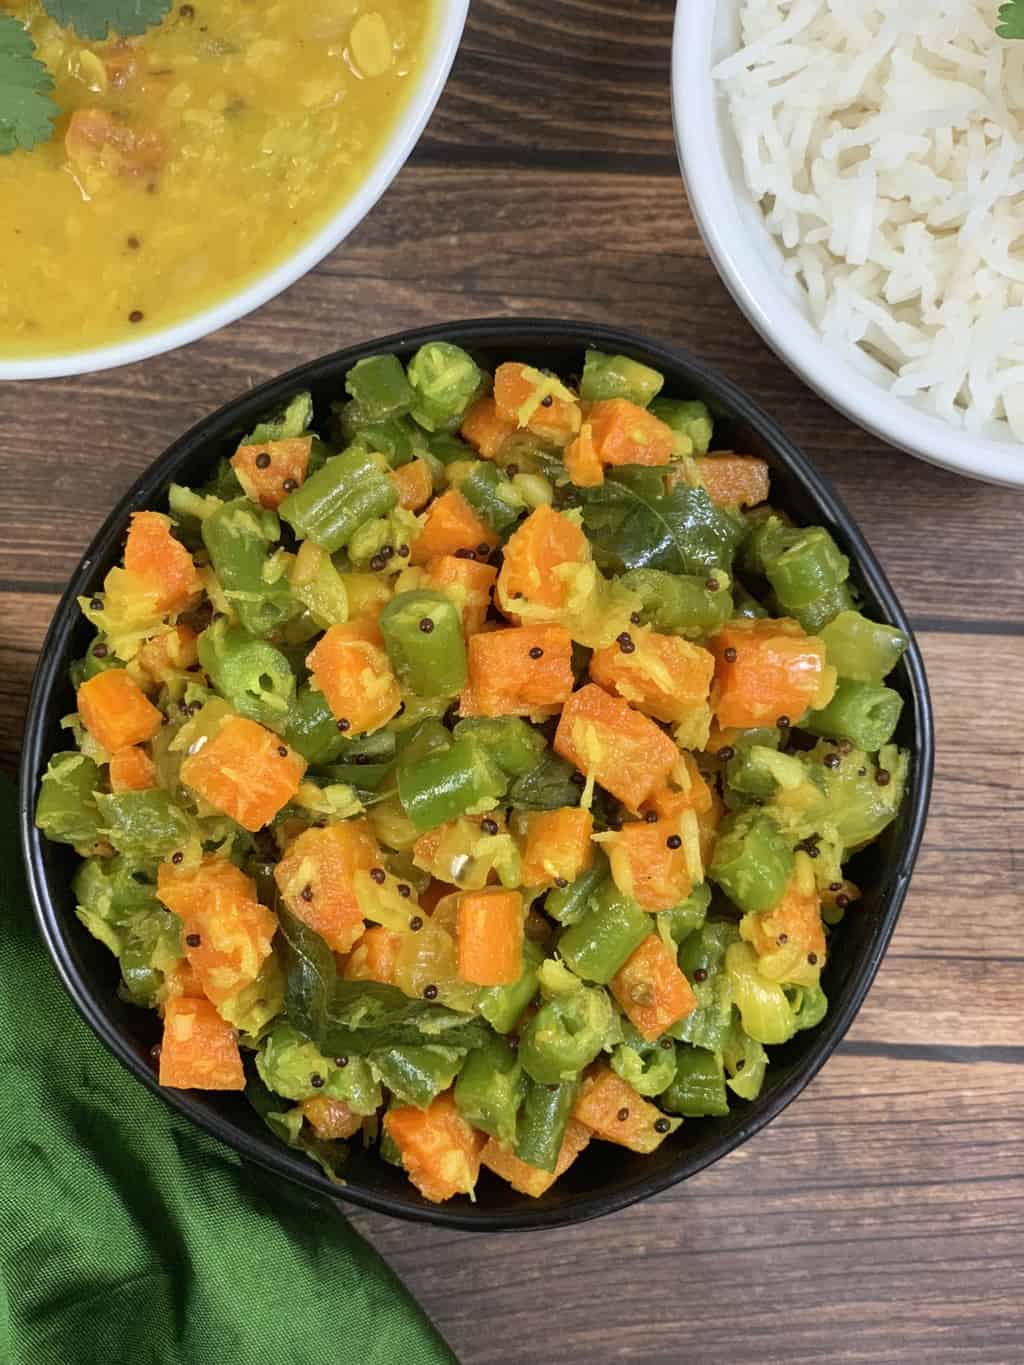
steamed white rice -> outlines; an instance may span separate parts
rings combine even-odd
[[[740,0],[743,47],[715,70],[727,93],[747,182],[786,258],[786,269],[805,289],[811,313],[829,342],[892,389],[956,425],[980,434],[1024,437],[1024,43],[997,37],[999,0]]]

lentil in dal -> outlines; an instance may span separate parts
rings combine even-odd
[[[0,254],[0,355],[9,357],[70,352],[109,344],[192,317],[263,274],[309,240],[365,178],[416,84],[432,32],[432,0],[225,0],[176,6],[162,23],[139,38],[91,44],[53,22],[37,0],[0,0],[0,6],[25,21],[55,81],[54,97],[63,112],[50,142],[0,158]]]

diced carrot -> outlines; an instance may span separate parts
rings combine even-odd
[[[553,714],[570,695],[574,682],[571,664],[572,641],[568,631],[556,624],[507,628],[475,634],[468,641],[468,681],[460,699],[460,711],[465,716],[484,716]]]
[[[157,774],[154,762],[142,747],[136,746],[127,746],[114,752],[110,757],[109,774],[111,789],[115,793],[125,791],[140,791],[150,789],[157,785]]]
[[[401,935],[380,925],[375,925],[365,930],[354,945],[342,973],[345,979],[376,981],[385,984],[393,984],[396,957],[402,942]]]
[[[140,668],[154,683],[165,684],[180,673],[191,671],[198,662],[197,635],[191,627],[179,624],[146,641],[140,648],[137,657]]]
[[[827,664],[824,644],[819,638],[807,636],[795,620],[736,619],[714,635],[708,643],[717,661],[712,692],[712,706],[720,727],[750,727],[774,725],[781,715],[795,726],[809,708],[820,709],[827,705],[834,693],[837,677],[835,668]]]
[[[751,507],[768,500],[770,484],[769,466],[763,459],[725,452],[697,458],[696,464],[707,493],[716,504],[726,507]]]
[[[540,438],[559,446],[565,446],[581,428],[581,410],[578,402],[558,380],[532,367],[516,362],[506,362],[497,367],[494,378],[494,399],[498,415],[517,429],[526,428]]]
[[[241,446],[231,458],[230,463],[246,495],[252,500],[269,509],[277,509],[291,493],[305,481],[312,447],[312,436],[304,436]]]
[[[315,684],[324,695],[336,719],[348,721],[347,733],[354,736],[378,729],[397,713],[402,703],[400,688],[383,645],[382,637],[376,622],[364,619],[330,626],[306,659]]]
[[[270,953],[278,919],[259,902],[255,883],[227,859],[208,855],[195,867],[162,863],[158,872],[157,894],[162,903],[183,921],[185,953],[200,982],[204,995],[218,1006],[255,980]]]
[[[812,953],[820,964],[825,961],[826,943],[820,910],[821,902],[812,871],[797,865],[779,902],[769,910],[745,916],[741,923],[741,935],[752,945],[759,956],[774,954],[782,947],[796,962],[805,962]]]
[[[565,1172],[589,1143],[591,1136],[590,1130],[570,1118],[566,1128],[554,1171],[550,1172],[522,1161],[503,1143],[491,1136],[481,1154],[481,1164],[504,1180],[518,1192],[539,1199]]]
[[[189,552],[172,534],[173,523],[169,517],[157,512],[146,511],[133,514],[124,551],[124,568],[145,584],[147,590],[153,594],[155,609],[161,612],[174,613],[185,610],[197,600],[202,591],[202,580]]]
[[[621,698],[613,697],[595,684],[588,684],[572,694],[563,707],[553,743],[554,750],[635,812],[656,790],[664,785],[681,757],[676,745],[654,722],[634,710]]]
[[[219,1016],[213,1004],[207,1000],[183,997],[170,998],[165,1005],[164,1029],[160,1052],[159,1081],[162,1086],[179,1089],[240,1090],[245,1089],[245,1077],[235,1030]]]
[[[681,815],[651,823],[644,820],[626,823],[620,829],[598,836],[608,855],[613,879],[621,892],[649,911],[665,910],[685,900],[693,889],[688,850],[680,833]],[[690,813],[689,817],[696,829],[695,818]]]
[[[430,467],[426,460],[418,457],[394,470],[391,476],[398,492],[400,507],[416,512],[426,506],[433,494],[433,478]]]
[[[714,657],[706,649],[681,638],[638,627],[630,632],[634,647],[631,652],[625,654],[617,643],[594,652],[589,665],[590,677],[605,689],[627,700],[640,711],[662,721],[678,722],[686,718],[693,707],[706,703],[715,667]]]
[[[136,131],[107,111],[94,108],[76,110],[71,116],[64,142],[66,158],[80,171],[102,170],[111,175],[124,176],[138,176],[150,174],[161,167],[166,157],[166,144],[159,134]]]
[[[496,460],[504,443],[517,429],[516,422],[500,415],[493,397],[485,397],[476,401],[466,412],[460,429],[462,437],[486,460]]]
[[[676,817],[684,810],[694,810],[698,815],[711,811],[713,798],[711,789],[701,773],[692,754],[684,751],[681,756],[681,767],[676,774],[678,786],[674,787],[667,786],[653,793],[645,807],[655,811],[659,817],[668,818]]]
[[[105,669],[82,684],[77,693],[77,707],[83,724],[91,736],[110,754],[122,748],[147,742],[160,730],[164,719],[162,713],[147,699],[142,690],[125,669]]]
[[[583,487],[600,486],[604,481],[604,470],[594,445],[592,424],[588,421],[583,423],[578,436],[565,450],[564,459],[566,469],[573,484]]]
[[[380,849],[365,817],[304,830],[288,845],[274,872],[276,883],[289,910],[323,937],[333,950],[347,953],[363,937],[364,925],[355,890],[356,873],[378,866],[381,859]]]
[[[521,524],[506,543],[498,583],[498,602],[505,614],[516,620],[516,603],[520,598],[531,604],[557,609],[565,605],[571,591],[571,568],[590,562],[590,547],[577,522],[543,504]]]
[[[447,555],[454,555],[461,550],[487,554],[499,545],[499,539],[492,529],[483,523],[457,489],[450,489],[430,504],[425,513],[422,528],[412,545],[411,562],[415,565],[428,564],[431,560]]]
[[[283,743],[278,736],[252,720],[230,715],[224,720],[216,734],[199,750],[185,759],[181,767],[181,781],[214,807],[253,833],[270,822],[295,794],[306,769],[305,761]]]
[[[320,1095],[304,1101],[302,1107],[304,1117],[310,1124],[320,1139],[330,1141],[347,1139],[358,1133],[363,1123],[363,1116],[356,1113],[344,1102],[328,1096]]]
[[[600,1064],[584,1080],[573,1111],[573,1117],[601,1139],[619,1144],[639,1153],[648,1154],[657,1149],[668,1132],[679,1126],[679,1120],[667,1121],[665,1132],[659,1132],[656,1124],[665,1118],[657,1107],[644,1099],[606,1064]]]
[[[649,1041],[658,1038],[674,1023],[692,1013],[697,1006],[697,1001],[688,981],[660,936],[654,932],[638,946],[612,979],[610,989],[634,1027]]]
[[[450,1091],[439,1096],[424,1110],[408,1106],[393,1108],[384,1116],[384,1128],[400,1152],[404,1169],[412,1182],[430,1202],[440,1203],[458,1194],[472,1195],[479,1176],[480,1154],[485,1141],[484,1135],[474,1130],[457,1109]]]
[[[426,568],[430,586],[449,595],[460,608],[464,634],[468,637],[482,630],[485,621],[498,571],[493,565],[451,555],[445,555],[429,563]]]
[[[458,905],[457,938],[459,975],[463,980],[482,986],[515,984],[522,976],[524,930],[522,896],[518,891],[495,888],[469,892],[462,895]]]
[[[588,414],[595,451],[602,464],[611,466],[630,465],[662,466],[670,461],[674,446],[674,436],[670,427],[645,409],[625,398],[595,401]]]
[[[556,882],[567,883],[573,881],[592,864],[594,853],[591,838],[593,831],[593,818],[590,811],[581,807],[567,807],[550,811],[530,812],[526,818],[526,836],[522,859],[521,884],[531,887],[541,886]]]

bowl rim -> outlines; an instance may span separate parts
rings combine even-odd
[[[631,331],[574,321],[492,318],[437,324],[376,339],[307,363],[240,396],[197,423],[169,447],[120,498],[93,539],[58,604],[41,650],[27,712],[19,788],[19,823],[30,894],[41,935],[74,1005],[106,1047],[151,1091],[252,1162],[315,1193],[409,1220],[472,1231],[539,1229],[581,1222],[631,1205],[676,1185],[734,1150],[778,1115],[816,1075],[850,1027],[878,970],[896,924],[921,843],[931,790],[934,742],[930,695],[920,651],[902,608],[872,551],[829,483],[765,412],[728,380],[683,349],[646,339]],[[298,390],[308,388],[370,354],[416,346],[439,338],[467,346],[570,345],[582,348],[590,344],[631,352],[652,365],[685,370],[736,418],[757,429],[823,514],[843,535],[861,573],[891,622],[909,634],[906,656],[916,740],[904,841],[889,876],[891,893],[881,905],[865,966],[843,1007],[830,1013],[809,1053],[765,1103],[753,1102],[748,1120],[704,1151],[682,1157],[670,1170],[653,1174],[618,1192],[587,1194],[567,1205],[468,1215],[457,1206],[404,1203],[388,1194],[350,1185],[338,1189],[309,1162],[270,1137],[257,1139],[197,1105],[188,1092],[161,1089],[152,1070],[101,1011],[97,1000],[79,976],[68,946],[68,931],[51,896],[43,858],[43,839],[34,824],[34,794],[49,757],[43,734],[50,693],[63,683],[67,640],[77,621],[77,596],[91,588],[90,577],[119,542],[131,512],[148,507],[199,447],[248,423]]]
[[[134,339],[78,351],[66,351],[51,355],[0,357],[0,381],[70,377],[127,365],[178,349],[223,328],[258,309],[302,278],[342,243],[365,218],[391,184],[418,143],[444,89],[460,44],[468,14],[469,0],[432,0],[431,28],[424,67],[393,130],[375,155],[369,173],[340,207],[327,218],[317,232],[283,260],[265,270],[229,296],[195,314]]]
[[[675,141],[684,184],[696,223],[718,273],[741,310],[769,347],[824,400],[856,424],[892,446],[936,466],[979,480],[1013,488],[1024,488],[1024,446],[962,432],[860,374],[840,353],[833,351],[755,249],[738,207],[741,198],[754,213],[758,209],[745,185],[738,186],[723,148],[722,98],[713,81],[711,56],[716,17],[723,3],[738,4],[740,0],[677,0],[674,24],[671,81]],[[765,227],[764,242],[779,250]]]

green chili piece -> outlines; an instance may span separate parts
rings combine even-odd
[[[459,609],[449,597],[442,593],[423,589],[398,593],[384,608],[379,617],[379,624],[385,647],[397,677],[403,688],[419,696],[431,697],[454,696],[465,687],[467,672],[466,649]]]
[[[90,846],[99,840],[100,816],[94,796],[100,783],[99,768],[95,762],[76,751],[56,753],[50,760],[42,781],[36,807],[35,823],[48,839],[77,846]]]
[[[821,630],[821,637],[826,647],[828,662],[834,666],[841,677],[861,682],[880,683],[896,666],[908,646],[908,637],[895,627],[871,621],[858,612],[848,610],[840,613]]]
[[[801,723],[801,728],[823,738],[848,739],[856,748],[869,752],[876,752],[890,741],[899,722],[904,702],[899,693],[883,685],[841,678],[831,702],[824,709],[810,712]]]
[[[780,901],[793,869],[794,855],[774,820],[765,813],[752,810],[728,815],[722,822],[708,874],[738,907],[747,912],[769,909]]]
[[[713,421],[709,410],[703,402],[674,400],[665,398],[656,398],[650,405],[651,412],[680,435],[692,441],[692,453],[699,456],[706,455],[710,448],[713,432]]]
[[[232,627],[224,620],[213,622],[198,638],[199,661],[216,688],[237,713],[278,731],[286,724],[296,688],[295,677],[285,655],[265,641],[257,638],[241,627]]]
[[[521,777],[534,769],[547,749],[545,736],[521,717],[470,717],[457,722],[453,732],[456,738],[468,739],[485,749],[511,780]]]
[[[621,895],[609,877],[593,898],[591,908],[562,934],[558,944],[560,954],[571,969],[581,978],[601,984],[607,984],[631,954],[653,930],[654,920],[630,899]]]
[[[565,1132],[580,1088],[576,1079],[555,1085],[546,1085],[528,1081],[519,1121],[516,1145],[516,1155],[527,1164],[549,1172],[555,1171]]]
[[[281,518],[291,526],[299,538],[312,540],[331,553],[344,548],[356,531],[372,520],[383,517],[397,505],[398,494],[381,457],[356,445],[328,460],[322,468],[286,499],[279,509]]]
[[[654,369],[624,355],[611,355],[589,348],[586,352],[579,394],[583,400],[590,402],[620,398],[626,399],[642,407],[647,407],[664,386],[664,377]]]
[[[377,422],[401,415],[409,411],[413,401],[413,393],[401,363],[395,355],[376,355],[362,359],[348,371],[345,382],[346,391],[356,403],[359,414],[369,422]]]
[[[619,581],[622,587],[637,594],[643,603],[640,611],[642,622],[659,632],[695,639],[719,629],[734,615],[729,575],[721,570],[699,576],[674,574],[662,570],[639,569],[624,573]]]
[[[507,1034],[513,1030],[527,1007],[536,995],[538,987],[538,969],[544,957],[543,950],[536,944],[527,939],[523,946],[523,972],[518,982],[509,985],[490,987],[481,990],[477,1000],[477,1010],[498,1034]]]
[[[463,1050],[433,1044],[411,1045],[399,1045],[371,1053],[369,1059],[372,1070],[382,1083],[402,1102],[422,1109],[427,1107],[437,1095],[450,1087],[466,1056]]]
[[[636,1029],[627,1023],[624,1027],[625,1040],[615,1048],[611,1057],[611,1068],[639,1094],[648,1098],[658,1096],[671,1085],[676,1073],[676,1051],[673,1046],[663,1047],[660,1040],[652,1042],[643,1038]]]
[[[237,613],[242,626],[253,635],[263,636],[282,624],[296,609],[283,561],[269,555],[281,536],[277,515],[243,497],[225,503],[202,522],[202,537],[218,580]]]
[[[97,635],[83,657],[73,663],[70,668],[70,678],[73,688],[77,691],[82,684],[98,674],[111,668],[124,666],[102,635]]]
[[[843,583],[836,587],[828,590],[808,604],[787,609],[779,608],[780,614],[788,615],[798,621],[808,635],[818,635],[825,626],[838,614],[849,609],[854,605],[853,597],[847,584]]]
[[[507,779],[493,759],[469,740],[461,739],[453,742],[449,749],[431,754],[416,765],[400,765],[398,773],[399,797],[406,814],[418,831],[423,832],[464,814],[491,809],[505,792]]]
[[[676,1067],[674,1080],[661,1095],[659,1103],[668,1112],[686,1117],[725,1117],[729,1111],[724,1065],[721,1057],[714,1052],[688,1045],[681,1045],[676,1050]]]
[[[427,432],[452,432],[459,426],[465,412],[484,387],[486,377],[467,352],[454,344],[443,342],[433,342],[423,345],[408,364],[408,379],[414,392],[412,416]]]
[[[555,888],[549,891],[544,902],[544,910],[546,914],[564,927],[576,924],[588,913],[599,890],[605,886],[608,880],[608,866],[603,854],[598,853],[591,867],[584,871],[572,882],[562,888]]]
[[[707,921],[701,929],[691,934],[682,944],[679,955],[679,965],[691,984],[698,1003],[698,1008],[672,1026],[667,1032],[674,1038],[714,1051],[720,1050],[730,1030],[733,1008],[730,980],[724,970],[725,953],[730,945],[740,938],[735,924],[724,921]]]
[[[334,762],[345,751],[346,741],[337,728],[337,722],[322,692],[307,686],[300,688],[290,707],[284,732],[285,742],[314,767]]]
[[[504,1038],[496,1037],[469,1054],[455,1083],[454,1098],[457,1108],[473,1127],[490,1134],[508,1145],[515,1144],[518,1112],[526,1089],[526,1080],[515,1051]]]
[[[97,796],[96,800],[100,813],[105,837],[118,851],[132,856],[160,859],[178,849],[189,837],[192,831],[189,819],[165,791],[155,788],[142,791],[126,791],[115,794]]]
[[[823,595],[838,588],[849,576],[849,560],[839,549],[829,532],[821,527],[780,529],[765,547],[763,554],[764,573],[772,587],[779,605],[787,611],[807,606]]]
[[[456,487],[480,518],[502,536],[516,524],[525,509],[525,503],[520,493],[510,480],[505,478],[493,462],[476,459],[469,467],[464,475],[457,480]]]
[[[656,917],[657,925],[666,927],[671,938],[676,945],[681,945],[689,935],[703,926],[711,900],[711,889],[707,882],[702,882],[693,889],[689,897],[678,905],[659,913]]]
[[[558,1084],[575,1076],[596,1057],[603,1047],[614,1013],[606,991],[581,986],[578,990],[551,998],[530,1018],[520,1036],[519,1059],[528,1077],[541,1084]]]

